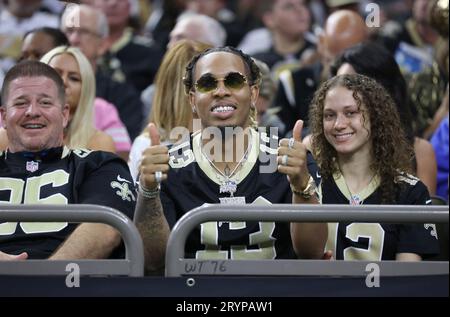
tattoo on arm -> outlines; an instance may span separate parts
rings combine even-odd
[[[138,198],[134,220],[143,240],[145,257],[145,268],[148,273],[153,274],[164,268],[165,251],[170,230],[163,212],[161,201],[159,197],[151,198],[145,198],[138,194]]]

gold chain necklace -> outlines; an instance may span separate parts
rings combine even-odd
[[[234,169],[228,174],[223,173],[214,163],[210,158],[204,151],[201,145],[201,152],[206,158],[208,162],[214,169],[217,172],[224,178],[221,180],[219,175],[216,175],[220,183],[219,193],[230,193],[230,197],[234,197],[234,194],[237,190],[237,185],[238,179],[235,180],[231,179],[240,169],[243,165],[244,162],[247,158],[252,146],[252,143],[250,139],[249,145],[246,150],[244,154]]]

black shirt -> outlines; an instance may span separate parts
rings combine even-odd
[[[124,213],[129,218],[133,218],[136,198],[136,192],[126,163],[114,154],[106,152],[82,150],[69,150],[63,147],[59,147],[36,153],[26,152],[18,152],[14,153],[4,152],[0,154],[0,203],[17,204],[90,204],[101,205],[114,208]],[[0,251],[12,254],[27,252],[30,259],[44,259],[49,257],[74,230],[78,224],[65,223],[0,223]]]
[[[224,221],[201,224],[188,238],[186,248],[186,257],[194,257],[198,259],[255,259],[296,258],[293,250],[288,223],[258,222],[228,222]],[[187,212],[204,204],[219,204],[221,198],[230,197],[228,193],[219,193],[222,178],[205,158],[200,149],[200,134],[195,134],[191,140],[173,148],[169,151],[171,168],[168,174],[168,180],[162,183],[161,199],[163,204],[164,211],[170,227]],[[270,166],[264,163],[269,156],[276,160],[276,147],[279,141],[273,137],[270,143],[265,133],[261,134],[261,141],[257,132],[253,131],[252,144],[249,155],[233,178],[237,183],[237,190],[234,194],[235,197],[244,197],[246,204],[259,204],[292,203],[292,194],[286,175],[276,172],[277,165],[275,160],[275,171],[268,172],[263,170],[264,166]],[[268,142],[275,146],[275,150],[269,149]]]
[[[439,247],[435,224],[419,224],[413,223],[401,224],[379,223],[361,223],[342,222],[328,224],[328,235],[327,250],[332,250],[335,258],[343,260],[366,260],[370,261],[395,260],[396,253],[414,253],[426,258],[439,253]],[[426,187],[419,179],[407,174],[402,174],[397,177],[395,185],[395,200],[391,204],[406,205],[421,205],[432,204]],[[350,204],[350,195],[344,180],[340,175],[335,175],[334,180],[321,180],[321,200],[323,204]],[[360,194],[361,204],[381,204],[378,179],[374,178],[367,188]]]

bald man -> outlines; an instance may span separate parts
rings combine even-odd
[[[323,33],[319,35],[318,51],[321,57],[321,61],[324,65],[328,65],[335,60],[335,58],[347,48],[364,41],[368,38],[368,29],[362,17],[356,12],[348,10],[339,10],[331,14],[326,21]]]
[[[324,31],[319,36],[319,40],[316,61],[307,67],[302,67],[297,70],[291,71],[286,71],[280,74],[279,86],[277,95],[272,106],[281,108],[278,115],[286,127],[286,131],[279,131],[280,136],[289,135],[297,119],[302,119],[307,127],[308,119],[309,105],[312,99],[313,94],[323,80],[326,80],[329,76],[329,67],[336,57],[346,49],[368,39],[369,35],[367,27],[362,17],[354,11],[348,10],[338,10],[331,14],[325,23]],[[303,133],[307,134],[308,132],[305,128]]]
[[[185,40],[186,39],[200,42],[211,45],[215,47],[220,47],[225,45],[227,34],[223,26],[215,19],[203,14],[191,13],[185,13],[178,18],[175,26],[169,36],[170,39],[167,48],[170,49],[181,40]]]

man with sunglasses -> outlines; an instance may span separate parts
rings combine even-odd
[[[138,201],[135,220],[143,238],[146,252],[146,267],[148,271],[157,271],[163,267],[166,243],[170,230],[179,218],[189,211],[206,203],[239,204],[316,203],[313,182],[306,167],[306,150],[300,138],[303,123],[299,121],[294,130],[294,138],[278,141],[276,135],[259,134],[255,128],[255,105],[259,92],[260,71],[252,59],[240,51],[230,47],[210,49],[193,58],[187,69],[184,84],[193,110],[200,117],[201,129],[169,149],[160,145],[158,131],[153,123],[149,127],[152,146],[144,151],[140,168]],[[200,259],[266,259],[302,257],[307,258],[322,258],[327,232],[325,224],[296,224],[265,222],[212,222],[203,224],[188,236],[185,256]]]

